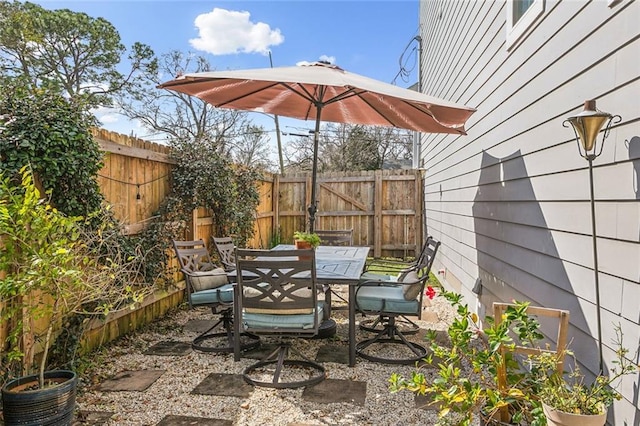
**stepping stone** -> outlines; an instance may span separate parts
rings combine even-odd
[[[147,349],[143,354],[146,355],[173,356],[183,356],[189,354],[192,350],[190,343],[175,341],[163,341],[154,345]]]
[[[366,395],[366,382],[360,381],[355,381],[336,379],[327,379],[315,385],[305,388],[303,392],[302,397],[305,401],[321,403],[351,403],[364,407]]]
[[[156,425],[159,426],[189,426],[193,425],[200,426],[232,426],[233,422],[230,420],[219,419],[213,418],[191,417],[187,416],[167,415]]]
[[[138,370],[136,371],[125,371],[118,373],[115,377],[104,382],[97,388],[102,391],[144,391],[156,381],[166,370]]]
[[[98,426],[106,424],[111,418],[115,413],[111,412],[93,411],[79,411],[74,422],[73,421],[73,426],[78,426],[87,425]]]
[[[316,357],[316,362],[323,363],[330,362],[344,364],[348,364],[349,360],[349,349],[347,346],[329,345],[326,345],[319,347]]]
[[[191,319],[184,325],[183,330],[189,332],[197,333],[199,334],[204,332],[208,330],[215,324],[215,320],[199,320]]]
[[[245,398],[249,396],[253,390],[253,387],[244,381],[243,376],[239,374],[230,374],[212,373],[196,386],[192,392],[192,394],[226,396],[231,396]]]

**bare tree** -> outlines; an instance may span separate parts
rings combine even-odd
[[[249,124],[246,113],[234,110],[215,108],[198,98],[174,91],[156,88],[160,83],[187,72],[203,72],[212,70],[206,58],[189,53],[185,54],[179,51],[172,51],[159,57],[157,69],[143,73],[143,80],[128,94],[117,99],[120,113],[133,120],[138,120],[146,128],[156,133],[168,135],[171,139],[201,141],[215,145],[220,152],[229,155],[231,150],[230,140]]]
[[[388,127],[354,125],[344,124],[325,124],[320,132],[318,166],[318,172],[364,170],[372,170],[381,169],[386,162],[395,162],[411,159],[412,149],[412,139],[410,131]],[[296,139],[292,140],[287,147],[286,154],[289,169],[298,170],[311,170],[313,155],[313,135],[299,135]]]
[[[264,170],[274,170],[276,165],[271,156],[271,149],[269,145],[269,141],[264,127],[248,124],[233,140],[231,150],[234,162],[240,164],[242,164]]]

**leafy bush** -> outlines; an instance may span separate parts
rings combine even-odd
[[[105,232],[108,222],[104,222],[101,228],[95,230],[83,225],[84,218],[67,216],[42,199],[34,183],[32,173],[23,167],[21,185],[14,186],[11,180],[0,173],[0,232],[3,248],[0,252],[0,270],[6,271],[6,276],[0,279],[0,299],[5,304],[0,314],[0,319],[9,325],[9,349],[1,365],[8,365],[6,374],[12,374],[11,365],[19,365],[14,374],[28,373],[35,356],[34,342],[41,343],[43,351],[39,367],[41,387],[50,349],[57,331],[74,315],[105,315],[117,309],[122,309],[141,300],[147,288],[135,288],[138,277],[137,263],[119,251],[105,250],[102,246],[110,242],[105,238],[111,233]],[[47,318],[47,325],[43,331],[32,327],[32,320]],[[33,341],[22,338],[26,333],[35,336]]]
[[[103,200],[97,180],[97,173],[102,167],[102,154],[88,129],[96,122],[85,106],[71,102],[55,91],[44,89],[38,89],[34,92],[27,91],[20,79],[5,79],[0,86],[0,114],[7,118],[0,134],[0,171],[4,171],[4,176],[14,178],[16,183],[20,181],[19,170],[26,165],[30,165],[38,184],[51,196],[50,203],[64,213],[71,216],[87,216],[99,209]]]
[[[428,332],[427,337],[431,342],[432,355],[426,361],[437,368],[436,378],[430,381],[422,371],[415,371],[409,379],[394,373],[390,379],[390,390],[394,392],[405,389],[423,395],[430,395],[439,409],[438,425],[455,424],[461,426],[467,426],[480,416],[488,421],[497,420],[516,425],[523,424],[538,426],[543,425],[542,412],[536,393],[539,385],[532,374],[521,367],[511,352],[502,353],[501,347],[513,348],[517,339],[519,345],[534,348],[543,337],[539,330],[539,322],[527,313],[528,302],[516,302],[506,310],[504,316],[498,324],[492,317],[487,317],[487,328],[481,328],[476,314],[470,311],[467,305],[462,303],[462,295],[443,290],[442,294],[456,310],[457,314],[448,329],[449,345],[440,344],[435,332]],[[506,368],[505,387],[498,385],[498,369],[502,364]]]
[[[565,350],[558,354],[547,353],[532,355],[530,358],[537,381],[541,383],[540,389],[538,393],[541,401],[554,409],[568,413],[586,415],[598,415],[607,410],[614,400],[618,400],[622,397],[615,387],[622,376],[637,373],[639,366],[627,359],[629,350],[623,346],[623,336],[620,324],[615,327],[616,338],[613,342],[616,352],[616,358],[612,362],[613,366],[609,375],[599,374],[591,383],[585,382],[585,377],[574,358],[574,367],[572,371],[561,374],[555,370],[559,360],[568,355],[574,357],[574,353],[570,350]]]
[[[182,209],[189,213],[198,206],[210,209],[214,218],[214,234],[219,236],[233,235],[237,245],[242,246],[253,236],[256,210],[260,199],[256,184],[260,174],[256,169],[233,164],[225,153],[221,153],[215,144],[207,141],[174,140],[171,142],[172,156],[177,163],[172,172],[172,197],[178,200],[173,203],[180,204]]]

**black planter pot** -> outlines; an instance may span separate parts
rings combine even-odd
[[[45,372],[45,381],[59,383],[40,389],[32,389],[33,385],[38,383],[38,375],[25,376],[8,382],[2,389],[2,396],[4,420],[6,426],[12,426],[16,425],[25,426],[71,425],[74,415],[77,380],[77,375],[73,371],[59,370]]]

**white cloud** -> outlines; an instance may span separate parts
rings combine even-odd
[[[267,54],[270,47],[280,44],[285,40],[279,29],[272,30],[268,24],[260,22],[255,23],[250,20],[250,13],[246,11],[231,11],[214,7],[212,12],[202,14],[197,16],[194,23],[199,32],[199,38],[188,40],[193,48],[216,55],[243,53],[256,53]]]
[[[336,60],[335,56],[321,55],[318,60],[319,61],[302,61],[296,62],[296,66],[307,66],[312,64],[316,62],[327,62],[332,65],[336,65],[335,60],[336,62]]]
[[[335,65],[336,63],[336,58],[335,56],[321,55],[319,59],[321,61],[325,61]]]
[[[120,119],[120,117],[118,115],[114,114],[106,114],[99,117],[100,122],[105,123],[115,123],[119,121]]]
[[[97,107],[91,111],[102,124],[112,123],[116,123],[120,120],[121,116],[117,112],[117,110],[113,108],[103,107]]]

